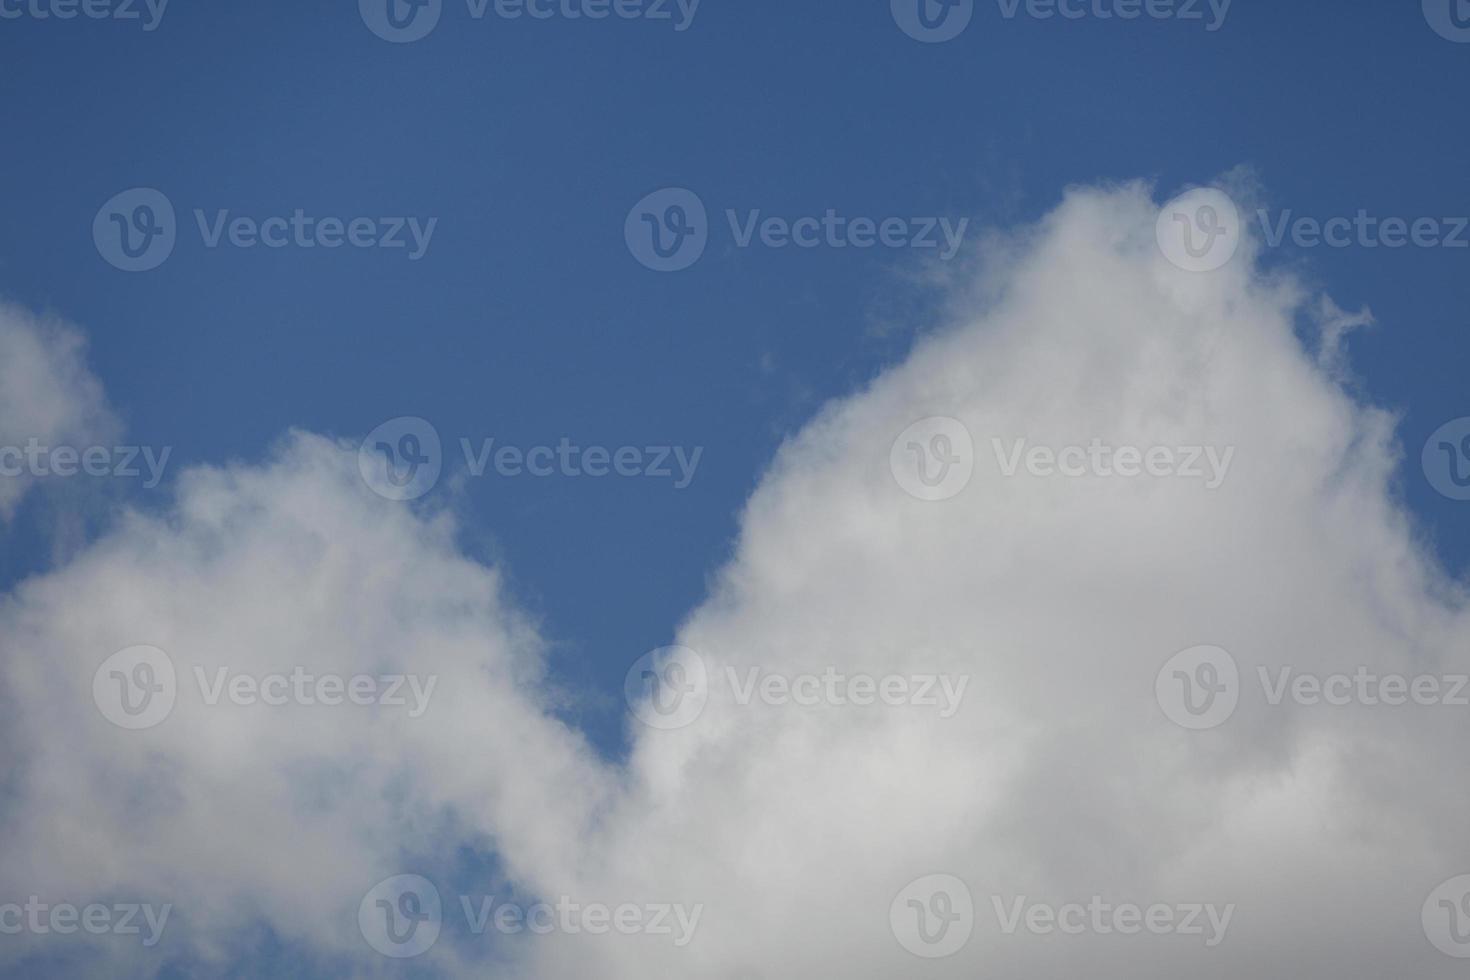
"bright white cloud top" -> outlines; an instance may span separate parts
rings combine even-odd
[[[952,324],[862,391],[828,406],[782,449],[746,508],[737,554],[673,638],[690,655],[663,681],[704,687],[683,724],[634,726],[631,758],[609,765],[561,721],[535,629],[504,599],[498,575],[459,552],[450,515],[381,499],[362,484],[355,447],[296,432],[263,465],[183,471],[165,516],[130,513],[63,567],[23,584],[0,608],[5,846],[0,851],[1,901],[171,903],[172,915],[159,945],[27,930],[0,943],[0,961],[87,944],[144,975],[175,955],[225,959],[257,950],[267,926],[296,953],[366,974],[397,971],[359,920],[426,913],[383,879],[413,873],[435,883],[443,926],[417,962],[449,976],[481,976],[491,963],[525,977],[1087,976],[1458,976],[1470,942],[1457,876],[1470,870],[1463,752],[1470,711],[1450,694],[1465,665],[1465,593],[1435,565],[1393,492],[1402,456],[1390,418],[1343,389],[1331,323],[1324,357],[1311,312],[1326,308],[1297,281],[1259,269],[1251,240],[1220,270],[1186,272],[1161,254],[1149,188],[1074,189],[1040,225],[992,241],[955,297]],[[0,370],[6,438],[67,431],[101,411],[68,334],[42,334],[10,312],[0,342],[48,365],[72,396],[33,418],[10,409],[40,404],[30,371]],[[165,652],[111,664],[99,684],[173,681],[173,706],[159,723],[129,731],[98,711],[93,684],[109,654],[143,645]],[[519,933],[497,926],[494,907],[550,905]],[[910,458],[924,493],[893,469]]]

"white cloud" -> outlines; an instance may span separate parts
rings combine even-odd
[[[308,948],[385,967],[356,934],[356,905],[374,881],[404,871],[434,876],[453,919],[459,891],[504,895],[504,883],[456,879],[456,845],[495,853],[522,894],[606,902],[703,904],[695,941],[562,934],[494,943],[528,977],[1043,976],[1455,976],[1460,966],[1425,939],[1420,907],[1435,885],[1470,868],[1464,841],[1466,708],[1270,706],[1261,695],[1256,668],[1418,674],[1464,671],[1465,595],[1430,562],[1390,490],[1399,458],[1389,416],[1356,403],[1292,330],[1316,301],[1295,283],[1258,270],[1251,242],[1220,272],[1188,274],[1167,263],[1154,245],[1156,207],[1144,186],[1074,190],[1041,225],[993,243],[951,327],[858,394],[829,406],[783,448],[748,505],[737,555],[675,638],[701,655],[712,679],[708,702],[694,724],[670,731],[637,726],[627,768],[610,768],[546,711],[538,638],[502,597],[496,574],[458,553],[449,519],[380,501],[360,485],[350,447],[293,434],[267,466],[186,472],[172,515],[132,516],[65,568],[23,586],[0,613],[12,786],[0,880],[76,902],[127,891],[178,905],[175,943],[202,954],[233,955],[258,919]],[[390,708],[205,706],[185,688],[193,664],[257,671],[416,672],[441,677],[431,708],[415,721]],[[1214,949],[1191,937],[1002,934],[992,902],[1086,903],[1096,894],[1111,902],[1235,905],[1226,938]],[[1002,476],[991,444],[1235,447],[1228,478],[1214,491],[1184,478]],[[739,704],[728,679],[753,667],[783,673],[970,675],[954,718],[920,707]],[[157,728],[127,733],[105,722],[91,702],[92,673],[109,653],[138,643],[168,650],[184,680],[174,712]],[[1245,679],[1238,709],[1221,727],[1192,733],[1172,723],[1155,700],[1155,674],[1174,653],[1204,643],[1228,649]],[[947,960],[916,960],[890,932],[890,903],[910,881],[939,872],[965,880],[977,910],[974,937]],[[888,469],[892,441],[915,420],[958,418],[975,438],[974,477],[956,497],[931,503],[905,493]],[[429,953],[447,972],[474,975],[489,940],[448,936]]]
[[[32,440],[42,447],[69,445],[81,449],[112,437],[118,427],[106,403],[101,385],[85,365],[85,342],[76,330],[57,320],[39,318],[16,306],[0,303],[0,447],[23,451]],[[23,468],[16,476],[0,475],[0,517],[8,521],[21,498],[37,479]],[[18,468],[18,460],[7,459],[6,469]]]

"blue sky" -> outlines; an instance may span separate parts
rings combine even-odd
[[[137,21],[1,19],[0,297],[84,327],[92,364],[133,443],[173,447],[170,474],[160,489],[112,488],[143,508],[164,508],[179,468],[265,458],[292,427],[357,441],[395,416],[427,418],[445,442],[445,473],[429,498],[456,511],[467,553],[503,564],[512,594],[552,641],[557,675],[579,698],[567,711],[606,757],[626,753],[622,677],[634,658],[670,642],[733,549],[740,512],[780,444],[830,399],[858,391],[942,319],[941,276],[969,259],[987,231],[1035,221],[1057,205],[1069,184],[1152,179],[1161,195],[1247,167],[1272,214],[1449,218],[1470,213],[1470,133],[1464,124],[1470,47],[1435,34],[1417,2],[1234,2],[1216,31],[1199,20],[1006,17],[999,3],[977,2],[969,28],[947,43],[922,44],[899,30],[887,0],[822,4],[704,0],[684,31],[670,21],[472,18],[462,0],[447,0],[433,33],[410,44],[376,37],[352,2],[208,4],[172,0],[154,31]],[[1350,310],[1370,306],[1378,324],[1349,340],[1354,383],[1368,400],[1399,412],[1407,459],[1399,492],[1451,568],[1470,565],[1470,506],[1436,494],[1417,466],[1419,447],[1445,421],[1470,414],[1470,248],[1301,248],[1272,248],[1264,265],[1296,273]],[[725,210],[766,215],[969,219],[964,249],[951,267],[924,250],[738,247]],[[458,440],[504,444],[703,448],[687,488],[662,479],[466,476]],[[194,209],[262,219],[275,215],[438,219],[421,259],[402,249],[206,248]],[[93,243],[93,217],[112,196],[135,187],[158,188],[179,212],[178,244],[158,269],[130,274],[108,264]],[[664,187],[692,189],[709,211],[710,244],[692,268],[659,274],[630,255],[623,229],[633,204]],[[0,582],[9,586],[53,561],[42,527],[57,502],[31,499],[0,539]]]
[[[395,415],[427,417],[451,445],[459,439],[706,447],[694,482],[679,492],[663,481],[482,478],[468,483],[464,511],[470,545],[507,558],[519,596],[547,619],[570,672],[611,693],[631,657],[665,642],[729,549],[738,511],[780,440],[827,398],[853,390],[904,350],[934,313],[911,250],[734,249],[722,213],[967,216],[977,229],[1036,219],[1074,182],[1151,177],[1166,192],[1246,164],[1257,172],[1271,208],[1306,215],[1452,216],[1470,211],[1469,135],[1460,123],[1470,50],[1436,36],[1412,3],[1234,4],[1219,31],[1202,21],[1006,19],[998,5],[980,4],[967,31],[947,44],[918,44],[899,31],[886,4],[814,5],[706,0],[682,33],[669,21],[476,20],[451,2],[434,32],[414,44],[389,44],[368,31],[352,4],[205,6],[175,0],[151,33],[138,21],[6,21],[0,34],[9,95],[0,106],[7,205],[0,214],[0,290],[12,300],[86,326],[94,365],[137,442],[175,446],[176,462],[257,459],[291,425],[356,438]],[[1403,410],[1408,444],[1463,413],[1470,291],[1465,251],[1283,249],[1346,308],[1370,305],[1380,327],[1353,340],[1354,366],[1377,401]],[[113,194],[137,186],[162,189],[192,227],[192,212],[439,217],[423,259],[388,250],[207,249],[191,229],[164,267],[126,274],[100,260],[89,234],[94,214]],[[644,195],[670,185],[695,189],[716,219],[716,241],[693,269],[662,276],[634,263],[621,238],[625,214]],[[1470,554],[1466,513],[1413,480],[1404,491],[1456,564]],[[615,702],[600,734],[617,738]],[[9,554],[11,574],[34,564]]]

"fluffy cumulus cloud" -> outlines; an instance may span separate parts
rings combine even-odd
[[[1465,836],[1467,707],[1293,694],[1292,679],[1356,675],[1450,678],[1464,671],[1465,595],[1429,558],[1393,493],[1401,461],[1392,419],[1343,390],[1336,336],[1310,335],[1322,299],[1257,265],[1250,241],[1219,271],[1183,272],[1160,254],[1148,188],[1074,189],[1039,226],[990,241],[953,305],[952,323],[859,393],[829,406],[783,447],[746,508],[738,551],[675,636],[683,652],[650,661],[625,763],[607,764],[557,718],[536,631],[503,597],[497,573],[458,552],[451,517],[381,500],[361,484],[354,447],[293,433],[264,466],[186,471],[168,514],[130,514],[67,566],[21,585],[0,608],[6,893],[67,901],[172,903],[166,939],[154,947],[80,934],[6,936],[0,959],[117,957],[143,976],[174,962],[224,962],[271,946],[334,968],[402,973],[358,917],[424,915],[426,896],[368,889],[398,873],[436,882],[443,930],[410,966],[427,974],[556,977],[1043,976],[1455,976],[1459,893],[1434,889],[1470,868]],[[208,702],[220,679],[297,674],[410,678],[403,704],[368,704]],[[93,685],[156,684],[165,665],[177,676],[171,710],[160,723],[131,730],[102,715]],[[488,899],[550,905],[537,930],[474,926]],[[592,906],[627,910],[628,935],[588,926]],[[0,387],[0,405],[29,399]]]
[[[0,519],[10,519],[19,501],[41,474],[31,472],[24,455],[28,446],[45,449],[63,445],[81,450],[113,436],[118,425],[108,409],[101,385],[86,367],[84,341],[78,331],[55,319],[38,318],[19,308],[0,302],[0,446],[10,451],[0,462],[5,474],[0,477]]]

